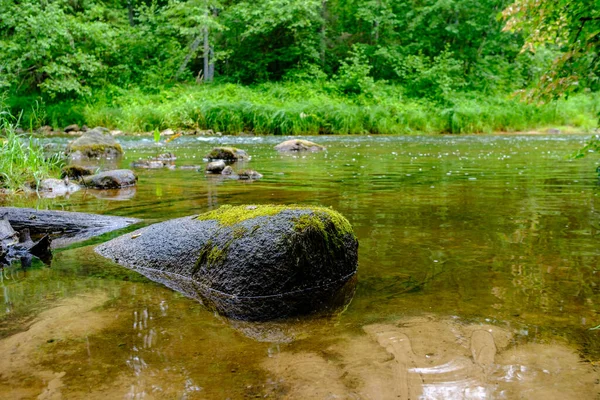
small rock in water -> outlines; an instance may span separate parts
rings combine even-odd
[[[253,170],[243,170],[238,172],[238,179],[243,180],[255,180],[260,179],[264,176],[263,175]]]
[[[220,174],[226,167],[226,163],[222,160],[217,160],[219,161],[209,162],[206,168],[206,173],[216,174]]]
[[[86,132],[80,137],[71,142],[67,146],[66,153],[70,155],[72,159],[77,159],[85,157],[89,158],[110,157],[117,157],[122,155],[123,151],[121,146],[113,137],[108,134],[108,129],[100,127],[95,128]]]
[[[103,172],[98,174],[84,177],[82,180],[83,185],[88,188],[99,189],[117,189],[136,185],[137,177],[132,170],[122,169],[120,170],[115,170]]]
[[[65,133],[76,132],[80,131],[80,127],[76,124],[72,124],[64,128],[64,131]]]
[[[165,162],[157,160],[138,160],[131,163],[131,166],[134,168],[156,169],[164,168],[167,164]]]
[[[37,189],[40,192],[49,192],[55,195],[64,195],[78,191],[81,188],[77,184],[61,179],[51,179],[45,179],[40,182]]]
[[[317,151],[325,150],[326,148],[313,142],[307,140],[297,139],[291,139],[293,140],[288,140],[281,143],[274,147],[277,150],[283,152]]]
[[[166,152],[168,153],[163,153],[154,158],[155,160],[164,161],[175,161],[177,158],[175,154],[171,152]]]
[[[221,174],[224,175],[233,175],[234,173],[234,171],[232,167],[231,166],[227,166],[222,170]]]
[[[249,157],[246,151],[236,148],[232,147],[216,147],[205,157],[210,160],[239,161],[249,160]]]
[[[176,133],[171,129],[167,129],[160,132],[160,135],[165,136],[175,135],[174,134]]]

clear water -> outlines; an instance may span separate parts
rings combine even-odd
[[[180,138],[160,149],[150,139],[122,138],[127,155],[118,165],[125,168],[134,160],[170,150],[178,155],[176,165],[206,165],[202,158],[217,142],[246,149],[253,158],[245,166],[263,173],[263,180],[252,182],[232,181],[185,169],[138,170],[138,188],[123,193],[83,191],[58,199],[0,198],[0,204],[91,212],[143,218],[147,223],[204,212],[226,204],[314,204],[331,206],[349,218],[359,239],[359,282],[354,299],[343,313],[329,318],[307,318],[268,324],[231,322],[205,310],[200,304],[94,255],[92,243],[58,252],[50,267],[38,263],[26,271],[18,266],[3,269],[0,285],[0,392],[2,398],[331,398],[595,398],[600,391],[596,363],[600,358],[600,330],[589,330],[599,324],[600,279],[599,272],[600,202],[595,153],[576,161],[568,157],[586,141],[586,136],[505,136],[320,137],[312,139],[328,147],[328,152],[281,156],[271,148],[283,139],[274,137]],[[53,145],[63,146],[67,139],[52,139]]]

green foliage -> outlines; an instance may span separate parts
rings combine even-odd
[[[528,93],[529,98],[553,98],[572,91],[580,90],[585,88],[595,90],[600,87],[600,8],[597,0],[515,0],[504,12],[504,16],[507,21],[505,30],[525,32],[526,38],[523,51],[537,52],[540,48],[549,47],[557,50],[557,54],[553,62],[539,81],[535,91]]]
[[[341,65],[335,77],[334,83],[336,88],[343,94],[361,94],[372,97],[374,89],[374,81],[370,74],[372,67],[367,59],[363,50],[358,46],[354,46],[349,57],[345,60],[341,61]]]
[[[596,127],[596,114],[600,108],[600,95],[584,94],[542,105],[528,104],[506,95],[483,95],[477,92],[452,94],[443,102],[424,98],[418,99],[405,95],[403,87],[376,84],[372,97],[361,94],[348,96],[319,83],[301,83],[269,83],[250,87],[230,84],[172,86],[149,94],[136,90],[122,92],[120,96],[94,95],[100,100],[86,105],[83,112],[85,123],[89,126],[104,126],[130,132],[151,132],[156,129],[207,130],[229,134],[252,132],[256,134],[299,135],[310,134],[358,134],[467,133],[530,130],[569,125],[588,132]]]
[[[517,55],[523,42],[520,33],[503,33],[497,14],[508,4],[507,0],[412,0],[400,2],[388,0],[267,0],[245,1],[189,0],[71,1],[4,0],[0,9],[0,46],[3,50],[3,59],[0,65],[0,86],[19,96],[32,94],[45,96],[46,100],[91,97],[94,89],[112,85],[127,89],[132,86],[141,86],[147,90],[183,79],[189,81],[205,76],[203,57],[208,57],[209,65],[221,79],[232,82],[253,83],[284,79],[313,81],[334,78],[335,84],[342,93],[372,95],[373,83],[383,80],[406,86],[406,95],[444,100],[452,90],[472,90],[503,91],[526,88],[538,75],[531,73],[541,61],[536,58]]]
[[[26,184],[33,184],[36,188],[41,180],[54,176],[58,176],[63,165],[63,158],[59,155],[47,156],[44,152],[43,147],[30,136],[24,136],[16,133],[16,129],[19,121],[5,111],[0,111],[0,117],[0,168],[0,187],[16,190],[21,188]]]
[[[522,119],[536,125],[534,114],[504,99],[516,120],[511,124],[478,121],[479,109],[507,115],[493,102],[478,106],[470,98],[505,99],[507,94],[519,90],[526,91],[541,82],[554,94],[563,86],[598,89],[598,12],[590,0],[567,2],[517,0],[508,8],[510,0],[254,0],[136,0],[126,1],[74,0],[3,0],[0,10],[0,47],[4,51],[0,66],[0,87],[10,93],[9,103],[14,114],[23,113],[23,122],[30,130],[46,124],[59,128],[74,123],[115,127],[130,131],[150,131],[167,127],[206,128],[229,132],[249,130],[259,133],[395,133],[425,131],[495,130],[497,126],[523,126]],[[211,81],[214,74],[218,87],[191,89],[191,85]],[[545,31],[560,39],[556,43],[540,45],[552,38]],[[519,53],[524,44],[536,52]],[[505,7],[508,27],[500,16]],[[238,83],[256,85],[244,90]]]

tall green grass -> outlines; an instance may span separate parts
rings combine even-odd
[[[16,133],[16,129],[18,121],[5,111],[0,111],[0,187],[8,189],[17,190],[27,185],[32,185],[37,188],[41,180],[58,175],[63,163],[62,157],[58,154],[50,156],[46,155],[41,145],[34,140],[30,135],[20,135]]]
[[[423,133],[486,133],[500,131],[520,131],[562,126],[571,126],[579,130],[588,131],[596,128],[600,102],[599,94],[585,94],[543,105],[526,104],[507,95],[486,95],[474,93],[457,93],[441,103],[406,97],[400,87],[378,84],[373,96],[348,96],[340,94],[325,83],[300,83],[269,83],[250,87],[232,84],[223,84],[178,86],[151,90],[109,88],[94,94],[93,101],[59,103],[47,106],[43,115],[58,128],[74,123],[103,126],[130,132],[146,132],[165,128],[211,130],[232,134],[249,131],[259,134],[292,135],[307,134],[400,134]],[[41,115],[32,111],[24,110],[27,120],[36,120],[29,115]]]

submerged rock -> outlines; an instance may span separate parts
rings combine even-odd
[[[155,160],[162,161],[175,161],[177,158],[175,154],[171,152],[166,152],[168,153],[164,153],[160,154],[154,158]]]
[[[199,216],[186,217],[155,224],[112,240],[97,247],[98,253],[204,303],[230,318],[252,320],[266,320],[335,309],[346,303],[353,293],[357,268],[358,242],[349,223],[341,214],[325,207],[294,207],[270,205],[225,207]]]
[[[37,188],[38,192],[49,192],[57,196],[64,195],[75,192],[80,190],[80,186],[67,180],[48,178],[50,179],[45,179],[40,182]]]
[[[239,171],[237,175],[239,180],[255,180],[260,179],[264,176],[256,171],[249,169],[245,169],[247,170],[243,170]]]
[[[137,177],[131,170],[123,169],[108,171],[94,175],[83,177],[82,183],[85,187],[95,189],[117,189],[136,185]]]
[[[206,173],[219,174],[226,168],[226,164],[223,160],[219,160],[217,161],[209,162],[206,168]]]
[[[109,130],[105,128],[97,127],[86,132],[81,136],[68,144],[66,152],[74,159],[85,157],[89,158],[110,157],[116,157],[122,155],[123,151],[121,145],[110,135],[105,133]]]
[[[320,151],[325,150],[325,147],[315,143],[307,140],[297,139],[290,139],[279,144],[274,148],[278,151],[284,152],[305,151]]]
[[[172,163],[168,163],[166,162],[153,159],[145,160],[141,159],[131,163],[131,167],[133,168],[154,169],[160,169],[172,165]]]
[[[241,161],[248,160],[249,158],[248,154],[243,150],[233,147],[215,147],[206,157],[207,159],[212,160],[237,161]]]

